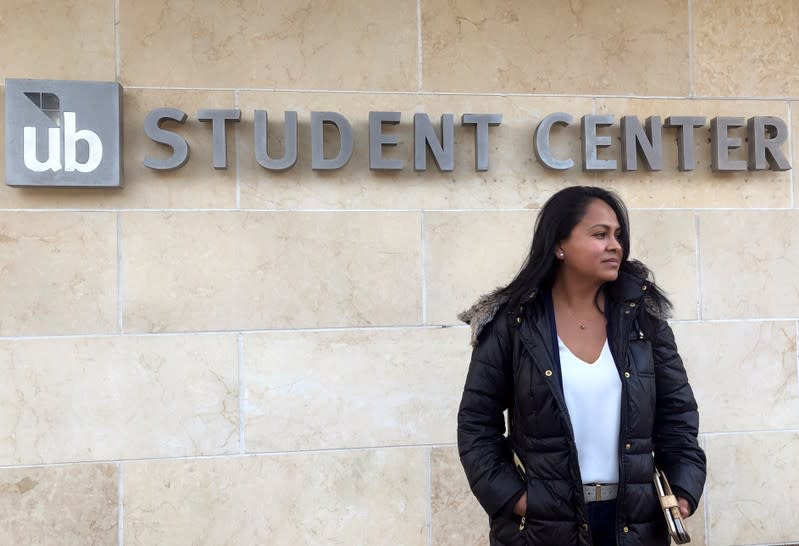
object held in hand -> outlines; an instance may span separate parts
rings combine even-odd
[[[677,500],[664,473],[656,468],[654,476],[654,482],[670,535],[676,544],[684,544],[689,543],[691,539],[679,509]]]

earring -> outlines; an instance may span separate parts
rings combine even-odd
[[[560,251],[559,256],[561,258],[565,257],[564,256],[564,252],[562,251]]]

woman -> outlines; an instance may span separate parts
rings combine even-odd
[[[652,481],[655,465],[668,476],[684,518],[695,511],[705,482],[705,455],[697,443],[698,419],[696,403],[666,318],[671,306],[642,263],[629,259],[630,239],[626,209],[618,197],[602,188],[570,186],[551,197],[538,215],[531,250],[523,267],[510,284],[484,297],[459,317],[472,326],[473,352],[458,416],[458,443],[461,460],[473,492],[490,517],[490,545],[593,546],[668,545],[668,533]],[[505,438],[504,410],[508,410],[508,434]]]

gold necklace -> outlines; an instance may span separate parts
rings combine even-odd
[[[578,325],[580,330],[586,330],[587,328],[584,321],[579,320],[573,313],[568,305],[569,304],[564,303],[563,306],[571,317]]]

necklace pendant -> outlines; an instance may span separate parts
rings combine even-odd
[[[581,330],[585,330],[586,328],[586,326],[584,324],[580,324],[579,327]]]

